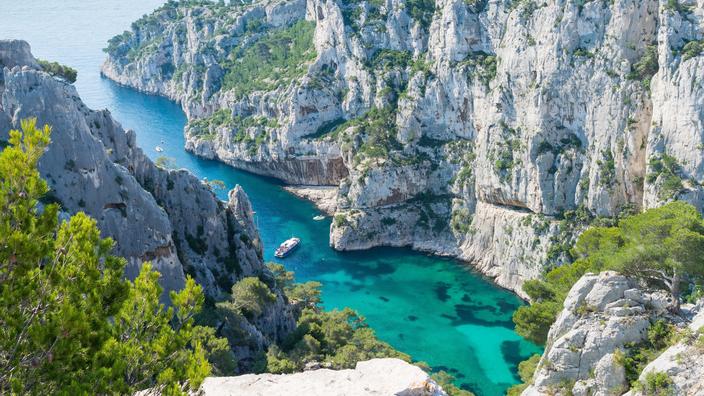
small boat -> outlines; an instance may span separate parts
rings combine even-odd
[[[293,237],[283,242],[276,250],[274,255],[278,258],[284,258],[294,250],[300,243],[300,238]]]
[[[160,146],[156,146],[155,149],[156,152],[162,152],[164,151],[162,147]]]
[[[313,217],[313,219],[316,221],[320,221],[325,219],[325,216],[321,215],[318,215]]]

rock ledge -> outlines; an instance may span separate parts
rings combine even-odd
[[[359,362],[355,369],[338,370],[323,369],[299,373],[278,375],[274,374],[246,375],[231,377],[211,377],[206,379],[201,388],[205,396],[245,395],[287,396],[292,395],[323,395],[327,396],[346,395],[362,396],[367,395],[439,396],[447,395],[438,384],[431,380],[427,373],[417,367],[398,359],[386,358]]]

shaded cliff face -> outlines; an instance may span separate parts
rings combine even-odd
[[[167,5],[132,25],[132,30],[111,40],[103,73],[118,82],[180,101],[190,120],[186,130],[189,151],[295,184],[338,185],[337,214],[331,230],[331,245],[338,249],[359,249],[381,245],[408,246],[470,260],[504,286],[518,291],[524,279],[539,275],[547,257],[559,261],[559,254],[548,254],[551,247],[569,238],[555,220],[576,211],[596,216],[612,216],[627,208],[651,207],[673,198],[686,199],[701,207],[702,89],[695,75],[702,65],[700,20],[704,11],[702,3],[663,0],[569,1],[345,1],[261,1],[248,6]]]
[[[52,126],[51,144],[39,163],[39,171],[52,190],[46,199],[60,203],[61,210],[70,214],[82,211],[96,219],[104,237],[110,237],[116,242],[115,253],[127,259],[126,276],[134,279],[144,261],[151,261],[161,274],[160,281],[166,292],[183,288],[186,273],[196,279],[211,299],[222,299],[233,283],[246,276],[265,276],[269,273],[263,263],[258,233],[252,222],[251,208],[247,196],[239,186],[230,192],[229,202],[220,202],[206,185],[185,170],[165,170],[154,165],[136,144],[134,131],[124,131],[107,110],[95,111],[85,107],[74,87],[43,72],[31,55],[29,45],[23,41],[0,41],[0,141],[6,140],[9,129],[17,129],[22,118],[37,117],[39,125],[48,124]],[[281,337],[294,327],[293,317],[280,292],[277,301],[256,323],[243,324],[259,348]]]

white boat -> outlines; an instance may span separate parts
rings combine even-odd
[[[317,221],[320,221],[325,219],[325,216],[321,215],[316,215],[318,216],[314,216],[313,219]]]
[[[162,147],[160,146],[156,146],[155,149],[156,152],[162,152],[164,151]]]
[[[278,258],[284,258],[294,250],[300,243],[300,238],[293,237],[283,242],[276,250],[274,255]]]

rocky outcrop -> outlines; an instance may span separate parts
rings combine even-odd
[[[274,176],[291,183],[340,186],[330,242],[337,249],[360,249],[382,245],[406,246],[464,258],[508,288],[519,290],[523,281],[540,273],[539,265],[547,260],[550,245],[570,237],[559,233],[558,220],[570,211],[581,210],[593,216],[612,216],[625,209],[652,207],[673,198],[685,199],[701,207],[702,91],[695,72],[702,68],[700,20],[704,14],[702,2],[658,0],[572,1],[485,1],[441,0],[409,3],[402,0],[346,2],[331,0],[268,0],[244,6],[167,5],[132,25],[132,30],[111,40],[103,73],[118,82],[180,101],[190,121],[186,129],[188,150],[255,172]],[[530,214],[540,218],[540,232],[516,225]]]
[[[336,187],[330,186],[285,186],[285,190],[301,198],[303,198],[313,202],[319,210],[328,215],[332,215],[335,213],[337,206],[337,195],[338,191]]]
[[[424,371],[417,367],[398,359],[386,358],[388,359],[374,359],[357,363],[355,369],[338,370],[320,369],[301,373],[277,375],[273,374],[244,375],[235,377],[207,377],[201,387],[204,396],[249,395],[285,396],[292,395],[324,395],[328,396],[341,395],[353,395],[357,396],[372,395],[435,396],[443,396],[447,394]]]
[[[8,129],[19,129],[21,120],[35,116],[39,125],[48,124],[52,127],[51,142],[39,165],[39,171],[52,190],[46,199],[60,204],[62,210],[69,213],[84,212],[96,219],[104,237],[111,237],[115,242],[115,254],[127,258],[126,277],[135,278],[143,262],[150,261],[161,274],[160,281],[165,290],[164,297],[171,291],[182,288],[187,274],[196,279],[210,299],[222,299],[234,283],[246,276],[266,276],[268,272],[262,260],[261,242],[253,222],[249,200],[243,190],[237,187],[230,192],[230,200],[226,203],[217,199],[209,187],[185,170],[167,170],[157,167],[136,144],[134,131],[125,131],[111,116],[107,110],[94,111],[84,105],[73,86],[44,73],[31,55],[28,43],[21,41],[0,41],[0,64],[2,79],[0,95],[0,140],[6,140]],[[279,291],[276,303],[257,322],[243,324],[256,342],[251,344],[260,349],[288,333],[295,325],[292,314]]]
[[[545,350],[534,375],[532,384],[523,392],[523,396],[554,394],[593,395],[597,396],[620,395],[629,389],[623,362],[617,357],[630,347],[646,339],[649,327],[659,320],[664,320],[680,327],[684,326],[695,309],[686,308],[681,316],[673,316],[669,310],[673,304],[669,295],[661,291],[649,291],[642,289],[636,281],[613,272],[604,272],[600,274],[586,274],[573,286],[564,302],[564,308],[550,329]],[[684,371],[687,365],[683,362],[673,363],[676,372]],[[648,367],[667,357],[665,353]],[[691,324],[700,323],[699,318]],[[684,392],[679,394],[697,394]]]
[[[646,366],[639,378],[639,382],[646,383],[649,374],[658,373],[664,373],[670,382],[668,389],[663,392],[678,395],[697,395],[704,394],[704,348],[704,310],[701,310],[688,326],[689,334],[685,335],[680,341],[665,351],[653,361]],[[648,392],[633,390],[625,394],[629,396],[646,396]]]

